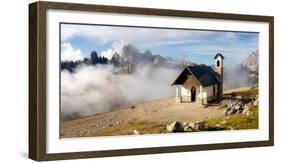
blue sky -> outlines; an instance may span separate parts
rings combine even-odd
[[[213,57],[217,52],[222,53],[225,57],[225,64],[232,64],[239,63],[252,52],[258,49],[258,33],[234,32],[214,31],[191,30],[148,28],[131,27],[109,26],[85,25],[62,24],[61,29],[61,41],[62,45],[68,45],[61,47],[72,48],[67,50],[67,53],[64,53],[62,48],[62,55],[67,55],[71,56],[72,50],[77,55],[89,57],[91,51],[96,50],[100,56],[101,55],[110,58],[114,52],[120,52],[123,45],[126,44],[133,44],[141,52],[149,50],[154,54],[158,54],[164,56],[169,56],[176,59],[183,59],[198,63],[208,64],[209,65],[213,63]]]

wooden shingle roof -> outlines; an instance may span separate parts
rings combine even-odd
[[[184,84],[184,83],[189,75],[191,75],[195,77],[200,84],[204,87],[220,83],[216,76],[216,74],[213,69],[209,66],[203,65],[196,65],[194,66],[187,66],[178,77],[172,84],[173,85],[180,85]]]

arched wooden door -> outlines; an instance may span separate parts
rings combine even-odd
[[[191,88],[191,101],[194,102],[195,102],[196,98],[196,89],[193,85]]]

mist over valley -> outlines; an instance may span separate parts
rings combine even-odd
[[[106,112],[131,106],[135,104],[171,96],[175,96],[175,88],[171,86],[172,83],[183,69],[185,66],[199,64],[186,60],[181,60],[163,56],[160,54],[154,54],[148,50],[141,53],[133,44],[125,44],[118,52],[111,51],[112,54],[108,58],[94,51],[91,52],[90,58],[85,58],[72,61],[66,60],[61,61],[61,119],[62,121],[84,116]],[[253,85],[258,84],[258,51],[255,51],[242,61],[241,64],[225,65],[224,72],[224,89]]]

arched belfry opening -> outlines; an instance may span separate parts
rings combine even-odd
[[[216,67],[220,67],[220,62],[221,61],[217,60],[216,65]]]

